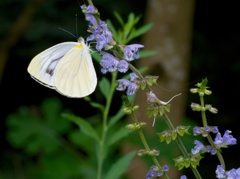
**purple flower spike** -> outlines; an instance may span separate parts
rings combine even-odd
[[[134,73],[131,73],[130,76],[130,81],[134,82],[137,78],[138,80],[138,76]]]
[[[124,56],[125,60],[130,61],[135,60],[133,59],[137,59],[139,58],[139,54],[137,53],[139,49],[139,48],[143,48],[145,46],[138,44],[131,44],[133,45],[129,45],[124,48]]]
[[[125,79],[120,79],[116,81],[120,84],[119,85],[116,89],[120,91],[124,91],[128,86],[131,82],[129,80]]]
[[[125,60],[120,60],[118,66],[118,71],[122,73],[126,73],[128,70],[128,62]]]
[[[234,138],[231,134],[230,136],[231,131],[227,130],[226,131],[223,136],[224,137],[222,137],[220,132],[218,132],[215,138],[214,143],[214,144],[218,146],[219,148],[224,147],[226,148],[228,145],[235,145],[237,142],[236,138]]]
[[[186,175],[183,175],[179,178],[182,179],[187,179]]]
[[[138,87],[135,83],[131,83],[131,81],[128,86],[127,93],[127,95],[131,95],[135,94]]]
[[[90,22],[91,24],[89,25],[93,26],[96,26],[97,25],[97,21],[95,17],[91,14],[86,14],[86,20]]]
[[[226,130],[226,132],[224,134],[223,139],[223,143],[225,143],[227,145],[235,145],[237,142],[236,137],[235,139],[232,135],[228,135],[232,132],[228,130]]]
[[[102,52],[101,54],[103,55],[102,60],[100,62],[101,67],[102,65],[102,70],[101,68],[102,73],[113,72],[117,70],[117,65],[118,67],[119,62],[115,57],[110,54],[106,52]]]
[[[196,140],[194,142],[195,146],[191,151],[193,155],[194,155],[200,152],[201,151],[205,150],[205,147],[204,146],[200,141]]]
[[[223,167],[221,166],[223,165],[218,165],[216,171],[215,170],[216,176],[218,179],[222,179],[226,177],[225,175],[225,171]]]
[[[90,5],[88,5],[86,9],[86,13],[94,13],[95,11],[94,7]]]

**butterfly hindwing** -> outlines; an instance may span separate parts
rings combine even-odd
[[[28,67],[28,71],[33,78],[34,79],[40,83],[46,86],[51,88],[55,88],[54,79],[55,77],[56,67],[66,53],[75,46],[79,42],[64,42],[66,43],[61,43],[47,49],[36,56],[34,57]]]

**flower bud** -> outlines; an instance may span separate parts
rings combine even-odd
[[[160,152],[157,150],[153,149],[153,150],[148,151],[148,155],[151,156],[158,156]]]
[[[217,108],[212,107],[208,110],[212,113],[215,114],[219,113],[218,112]]]
[[[148,151],[145,149],[140,149],[139,151],[138,149],[137,155],[140,156],[146,155]]]
[[[195,111],[201,111],[206,110],[202,108],[201,105],[200,105],[196,103],[192,103],[191,106],[192,110]]]
[[[121,110],[126,114],[132,114],[132,110],[128,107],[125,108]]]
[[[211,95],[212,93],[212,91],[206,89],[204,92],[206,95]]]
[[[139,109],[139,106],[137,105],[133,107],[132,110],[133,111],[135,111]]]
[[[198,88],[191,88],[190,91],[192,93],[197,93],[198,92]]]

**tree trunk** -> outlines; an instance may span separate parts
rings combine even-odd
[[[191,43],[192,29],[194,10],[194,0],[149,0],[147,5],[146,14],[146,23],[153,22],[153,27],[143,38],[143,43],[145,47],[144,50],[154,50],[158,53],[151,57],[145,59],[141,59],[136,63],[139,63],[139,67],[143,67],[148,66],[148,71],[144,74],[149,75],[155,75],[159,76],[157,87],[153,88],[154,92],[161,101],[168,101],[174,94],[183,93],[171,102],[171,110],[168,115],[175,127],[181,122],[185,115],[186,102],[186,95],[188,91],[188,86],[186,85],[188,82],[189,62]],[[148,126],[148,130],[150,133],[153,131],[151,126],[153,119],[149,119],[146,115],[145,105],[146,107],[146,92],[142,92],[139,90],[136,97],[136,104],[140,104],[140,110],[137,111],[138,120],[147,122]],[[133,169],[130,174],[130,178],[133,179],[144,178],[150,167],[145,168],[142,166],[133,166]],[[170,178],[179,178],[179,173],[170,168],[169,174]],[[137,164],[141,163],[139,157],[132,163]],[[161,154],[161,148],[160,150],[160,156]]]

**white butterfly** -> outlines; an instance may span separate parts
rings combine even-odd
[[[89,48],[84,42],[84,38],[79,38],[78,42],[67,42],[61,43],[47,49],[39,54],[33,58],[28,67],[28,71],[33,78],[44,86],[54,89],[63,95],[74,98],[81,98],[87,96],[92,93],[95,89],[97,84],[97,79],[95,71],[90,53]]]

